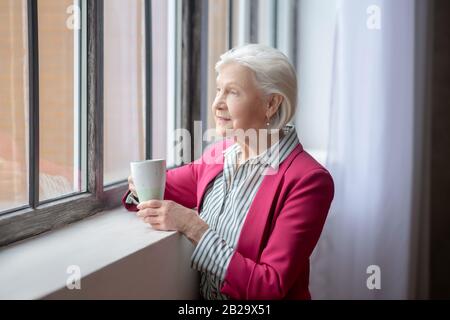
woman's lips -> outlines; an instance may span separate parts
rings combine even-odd
[[[219,117],[215,117],[217,118],[219,122],[226,122],[230,121],[230,119]]]

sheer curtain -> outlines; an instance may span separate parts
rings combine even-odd
[[[335,27],[331,37],[333,54],[331,55],[329,87],[323,87],[324,94],[329,94],[329,101],[326,155],[326,165],[334,177],[336,193],[322,236],[311,259],[310,287],[313,299],[406,299],[411,297],[413,286],[416,244],[418,235],[413,231],[415,224],[413,211],[415,171],[416,165],[414,155],[418,147],[415,139],[415,79],[415,0],[382,1],[378,0],[336,0],[335,5]],[[373,275],[370,266],[380,267],[380,288],[368,289],[367,279]],[[315,64],[324,64],[322,60]]]

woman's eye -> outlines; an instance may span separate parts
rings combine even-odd
[[[234,95],[237,95],[237,91],[233,90],[231,90],[230,93]]]

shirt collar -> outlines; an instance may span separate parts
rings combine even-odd
[[[245,163],[257,164],[265,166],[270,166],[276,170],[284,159],[281,159],[281,155],[285,154],[284,158],[290,153],[282,152],[289,148],[286,141],[291,141],[294,134],[297,141],[296,145],[298,142],[298,138],[295,126],[291,124],[286,124],[282,129],[284,133],[283,137],[268,149],[259,155],[246,160]],[[241,153],[241,146],[237,143],[232,144],[232,145],[222,152],[226,158],[233,159],[237,159],[237,155]]]

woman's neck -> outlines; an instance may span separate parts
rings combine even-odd
[[[239,144],[242,152],[241,157],[239,162],[242,163],[251,158],[256,157],[264,152],[284,137],[284,131],[280,129],[281,130],[276,130],[273,134],[269,134],[265,137],[266,143],[264,144],[260,139],[259,135],[256,137],[257,143],[250,143],[247,135],[244,139],[238,139],[238,137],[235,137],[235,142]]]

